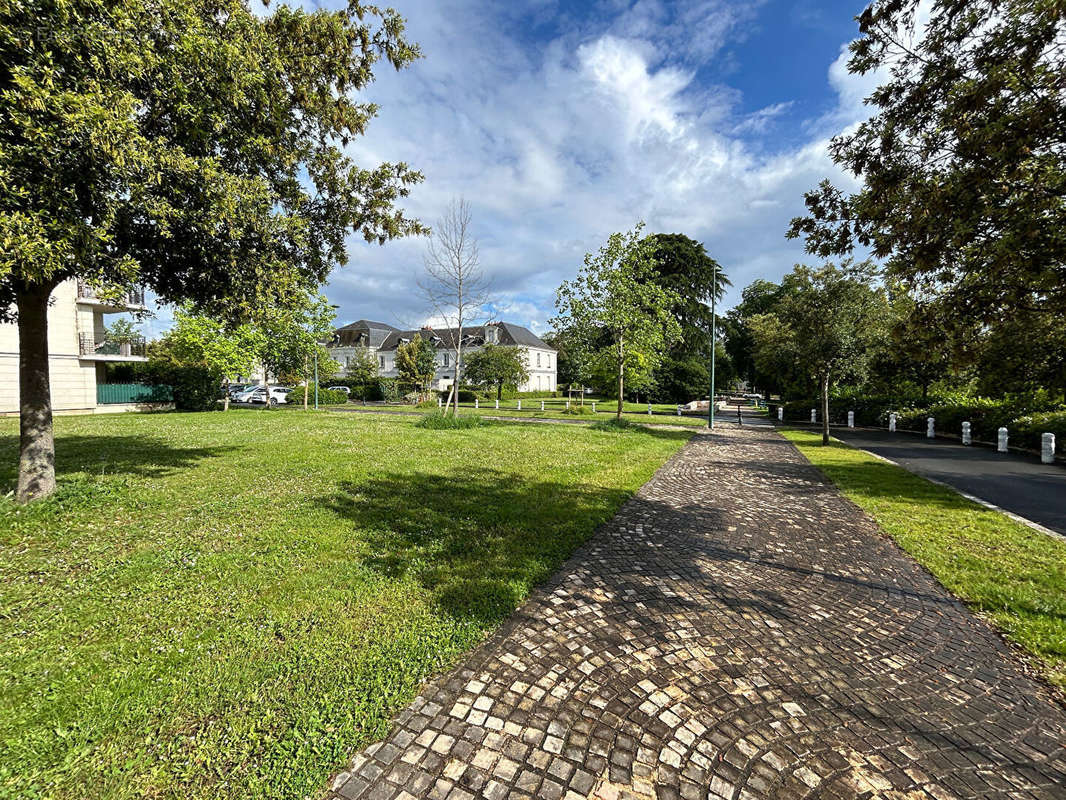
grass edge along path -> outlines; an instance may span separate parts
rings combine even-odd
[[[821,445],[820,434],[798,429],[784,429],[779,431],[850,500],[871,516],[881,529],[950,591],[1030,656],[1044,677],[1060,689],[1066,689],[1066,543],[1029,528],[995,510],[980,505],[947,488],[835,439],[827,447]]]

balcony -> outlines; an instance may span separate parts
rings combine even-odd
[[[106,312],[122,312],[132,310],[138,310],[146,308],[144,287],[135,287],[117,298],[112,297],[104,298],[99,297],[95,288],[79,279],[77,286],[77,299],[80,303],[94,306]]]
[[[128,340],[118,341],[105,337],[99,341],[92,335],[83,334],[79,338],[81,360],[126,362],[139,361],[146,361],[146,343],[143,337],[138,337]]]

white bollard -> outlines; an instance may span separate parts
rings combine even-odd
[[[779,406],[778,408],[778,412],[777,416],[779,421],[783,421],[783,406]]]
[[[475,409],[479,409],[479,398],[477,397],[475,397]]]
[[[854,420],[855,418],[854,411],[849,411],[848,414],[848,424],[847,422],[849,428],[854,428],[855,424]]]
[[[810,419],[811,423],[816,423],[817,421],[817,414],[816,409],[811,409]]]
[[[521,399],[518,399],[517,402],[517,410],[521,411]]]
[[[592,401],[591,403],[593,415],[594,414],[596,413],[596,401]],[[567,407],[569,408],[569,403]]]
[[[931,439],[935,438],[935,417],[928,417],[927,420],[927,433],[926,431],[927,438]]]
[[[966,421],[962,423],[962,435],[961,440],[963,445],[968,446],[972,444],[971,422]]]
[[[681,417],[682,413],[682,408],[680,404],[678,404],[676,410],[677,416]]]
[[[497,398],[495,401],[495,409],[498,410],[499,408],[499,401]]]
[[[568,397],[566,400],[566,409],[569,410],[570,408],[570,400]]]
[[[1046,432],[1042,434],[1042,441],[1041,462],[1047,464],[1052,464],[1055,460],[1055,433]]]
[[[442,397],[441,399],[438,395],[438,408],[442,408],[443,406]]]
[[[541,400],[540,403],[540,410],[543,411],[545,410],[545,404],[543,400]]]
[[[652,415],[652,407],[651,403],[648,403],[648,407],[647,411],[648,415]]]
[[[998,429],[998,437],[997,450],[1000,452],[1008,452],[1008,445],[1009,437],[1008,430],[1005,426]]]
[[[893,412],[889,414],[889,432],[896,432],[897,417],[897,413]]]

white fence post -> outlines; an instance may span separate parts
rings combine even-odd
[[[778,408],[778,412],[777,416],[779,421],[783,421],[783,406],[779,406]]]
[[[570,408],[570,401],[569,396],[566,400],[566,409],[569,410]]]
[[[495,401],[495,409],[498,410],[499,408],[499,401],[497,398]]]
[[[935,418],[931,416],[927,418],[927,429],[926,436],[931,439],[935,438]]]
[[[545,405],[544,400],[541,400],[540,403],[540,410],[543,411],[545,410]]]
[[[1049,464],[1054,463],[1055,457],[1055,434],[1050,432],[1046,432],[1042,434],[1042,446],[1041,459],[1042,463]]]
[[[848,424],[847,422],[849,428],[855,428],[855,416],[854,411],[849,411],[848,414]]]
[[[594,414],[596,413],[596,401],[592,401],[591,403],[593,415]],[[569,408],[569,400],[568,403],[567,408]]]
[[[1007,427],[1000,427],[998,430],[998,437],[997,450],[1000,452],[1008,452],[1008,447],[1009,435]]]
[[[517,402],[517,410],[521,411],[521,399],[518,399]]]
[[[475,402],[474,400],[475,405],[475,409],[478,409],[479,407],[479,398],[475,396]]]
[[[889,432],[896,432],[897,418],[897,413],[893,412],[889,414]]]
[[[440,396],[438,396],[438,408],[442,408],[443,405],[442,400]]]
[[[962,445],[968,446],[972,444],[971,422],[965,420],[962,424]]]
[[[811,413],[810,418],[811,423],[816,423],[817,421],[817,414],[816,409],[811,409]]]

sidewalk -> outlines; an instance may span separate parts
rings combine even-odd
[[[641,799],[840,798],[1061,798],[1066,781],[1066,711],[986,625],[975,618],[826,482],[791,445],[770,429],[735,426],[696,436],[489,639],[452,672],[431,683],[397,719],[385,741],[367,748],[333,781],[330,798],[493,798]]]

